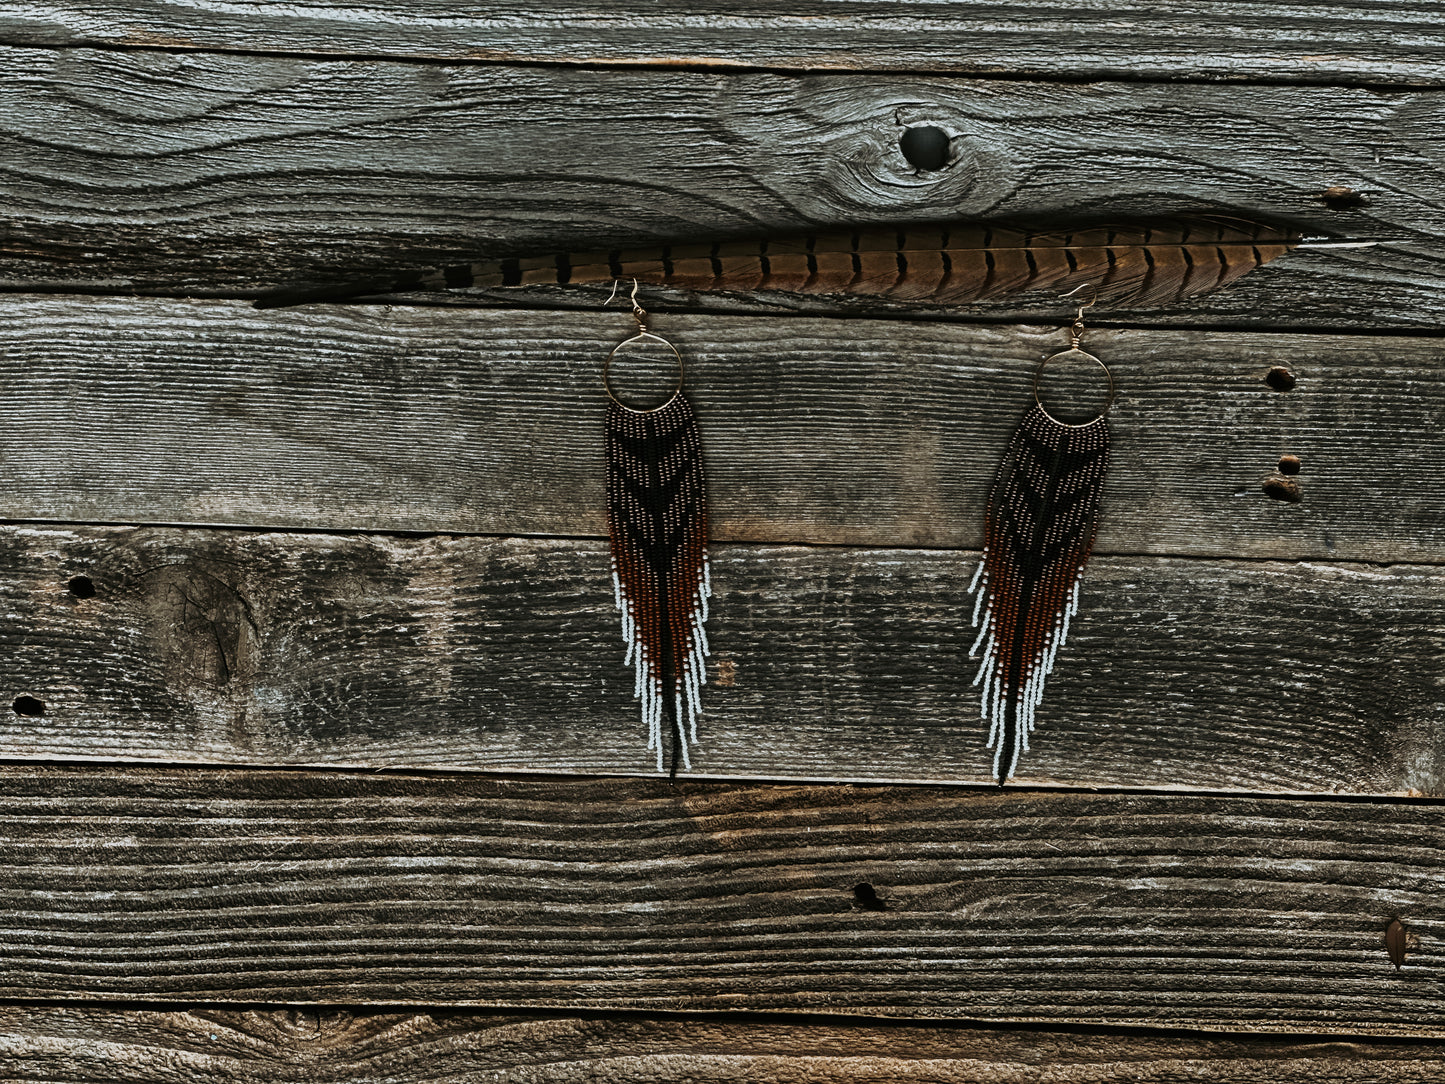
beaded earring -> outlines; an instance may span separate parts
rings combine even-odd
[[[977,594],[972,623],[980,629],[969,656],[984,653],[973,685],[982,685],[981,717],[989,723],[988,748],[994,749],[993,774],[1001,786],[1012,776],[1022,752],[1027,751],[1044,685],[1078,608],[1082,575],[1095,538],[1101,492],[1109,458],[1109,430],[1105,417],[1115,397],[1112,376],[1104,362],[1080,349],[1084,309],[1095,303],[1093,299],[1080,307],[1070,330],[1070,349],[1045,358],[1034,375],[1034,405],[1024,415],[1009,442],[987,504],[984,556],[968,590]],[[1085,424],[1068,424],[1050,416],[1038,394],[1044,368],[1054,361],[1084,361],[1102,368],[1108,381],[1108,397],[1099,415]]]
[[[637,301],[635,282],[631,304],[638,331],[608,353],[602,379],[608,399],[605,432],[608,514],[614,590],[627,651],[624,661],[635,666],[635,690],[659,773],[664,767],[664,729],[671,738],[671,773],[690,768],[689,743],[696,743],[700,687],[706,680],[704,657],[710,651],[704,629],[711,590],[707,549],[707,508],[700,435],[692,408],[682,391],[684,366],[676,347],[649,329],[646,313]],[[649,410],[626,406],[614,393],[608,378],[613,359],[625,346],[646,339],[670,349],[678,365],[677,387],[663,404]]]

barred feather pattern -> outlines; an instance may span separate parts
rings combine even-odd
[[[537,254],[340,285],[279,290],[256,301],[261,308],[399,289],[483,288],[606,282],[629,279],[696,291],[774,291],[807,294],[859,295],[954,306],[1041,289],[1062,293],[1089,283],[1100,300],[1161,306],[1222,287],[1295,248],[1303,238],[1296,230],[1238,218],[1204,216],[1089,226],[1059,230],[962,221],[947,223],[832,231],[710,243],[687,243],[605,251]]]
[[[1083,426],[1062,425],[1036,405],[1026,413],[1011,438],[987,504],[985,553],[968,591],[977,596],[972,621],[979,631],[969,656],[983,655],[973,686],[981,686],[981,716],[989,725],[988,748],[994,749],[993,774],[1001,786],[1012,776],[1029,741],[1046,682],[1078,609],[1081,578],[1095,539],[1100,495],[1109,458],[1109,431],[1103,416]]]
[[[664,730],[670,732],[672,747],[671,770],[690,769],[689,743],[696,743],[700,702],[699,691],[706,678],[704,657],[710,652],[705,632],[711,586],[707,550],[707,509],[700,436],[692,408],[680,391],[667,403],[652,411],[637,411],[610,400],[606,420],[607,495],[615,601],[621,613],[626,655],[635,672],[634,696],[639,699],[650,751],[655,751],[658,772],[664,770]]]

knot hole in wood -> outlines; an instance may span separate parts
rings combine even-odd
[[[828,85],[829,93],[815,95],[801,118],[811,124],[811,155],[789,184],[798,188],[798,199],[812,205],[814,216],[840,221],[898,224],[947,221],[979,217],[1007,200],[1017,186],[1014,167],[1004,154],[1005,144],[990,120],[969,116],[951,107],[889,100],[874,87]]]
[[[951,154],[951,137],[943,129],[933,125],[918,125],[906,128],[900,139],[900,149],[906,161],[916,169],[925,172],[934,172],[944,169],[949,165]]]
[[[149,634],[173,684],[193,694],[201,687],[214,690],[248,686],[256,675],[259,633],[250,604],[239,589],[196,564],[187,562],[161,566],[143,575],[143,602]]]

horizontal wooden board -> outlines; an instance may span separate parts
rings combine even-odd
[[[14,1004],[0,1007],[0,1071],[17,1084],[112,1084],[117,1079],[246,1084],[495,1084],[520,1078],[538,1084],[656,1084],[660,1081],[881,1084],[913,1079],[938,1084],[1035,1084],[1041,1079],[1083,1084],[1175,1084],[1179,1081],[1269,1080],[1275,1084],[1433,1083],[1445,1075],[1445,1046],[1435,1040],[1359,1039],[1328,1041],[1268,1036],[1212,1037],[868,1023],[742,1019],[696,1014],[685,1017],[520,1016],[460,1010],[440,1012],[370,1011],[318,1008],[236,1010],[216,1007],[168,1010]]]
[[[1445,838],[1435,806],[1147,796],[971,793],[921,788],[753,787],[619,780],[529,782],[286,772],[103,771],[8,768],[0,777],[0,851],[8,872],[0,888],[0,997],[417,1003],[559,1009],[790,1010],[957,1019],[1439,1036],[1439,939],[1445,930],[1440,857]],[[1384,953],[1382,931],[1398,915],[1414,934],[1413,952],[1399,971]]]
[[[1310,231],[1386,239],[1383,248],[1292,255],[1209,298],[1150,312],[1159,321],[1286,327],[1438,327],[1445,300],[1440,238],[1445,235],[1445,164],[1431,155],[1440,109],[1440,94],[1322,88],[1104,83],[1076,85],[865,74],[808,76],[476,66],[189,53],[0,48],[0,197],[4,202],[0,283],[15,288],[230,292],[529,251],[768,234],[817,226],[980,218],[1084,222],[1204,210],[1294,221]],[[920,173],[900,153],[900,133],[913,125],[936,125],[952,137],[949,167]],[[851,312],[880,307],[776,295],[699,302]],[[1056,301],[1032,299],[972,307],[971,314],[1056,314]]]
[[[607,350],[632,330],[625,312],[551,313],[368,307],[258,312],[239,302],[24,297],[8,301],[0,338],[5,388],[0,485],[7,520],[194,524],[579,536],[604,536],[601,370]],[[1429,482],[1445,459],[1445,397],[1437,339],[1126,330],[1090,332],[1086,343],[1110,364],[1120,394],[1110,416],[1115,456],[1107,481],[1099,551],[1140,554],[1445,562],[1445,494]],[[1059,329],[786,318],[667,316],[654,323],[686,352],[688,391],[702,419],[715,540],[958,547],[981,547],[984,503],[1008,436],[1029,403],[1037,360],[1066,344]],[[672,387],[673,362],[626,354],[617,364],[618,390]],[[1095,406],[1103,397],[1099,376],[1049,369],[1045,392]],[[1261,486],[1285,453],[1302,459],[1300,504],[1272,500]],[[1299,378],[1293,391],[1277,392],[1263,378],[1279,362]]]
[[[0,706],[28,696],[45,707],[0,713],[0,757],[335,765],[643,774],[654,771],[623,655],[604,543],[522,539],[349,537],[111,528],[0,530]],[[1085,577],[1081,607],[1039,713],[1039,729],[1015,779],[1024,784],[1326,793],[1445,794],[1441,656],[1445,656],[1445,568],[1097,557]],[[711,666],[693,771],[711,777],[992,781],[970,660],[972,600],[963,593],[978,556],[967,552],[730,546],[714,547]],[[89,578],[95,597],[78,598],[67,585],[76,575]]]
[[[401,0],[385,4],[324,0],[297,7],[246,10],[214,1],[143,0],[90,4],[51,0],[11,0],[0,14],[0,41],[9,43],[236,50],[567,64],[691,65],[722,68],[839,69],[1035,75],[1046,78],[1246,79],[1277,82],[1441,85],[1445,78],[1439,55],[1445,41],[1435,8],[1419,2],[1327,0],[1305,10],[1278,3],[1225,2],[1202,6],[1180,0],[1090,8],[1030,0],[938,3],[877,0],[760,2],[685,5],[665,0],[632,10],[591,0],[569,0],[536,12],[495,3],[466,4],[450,0]]]

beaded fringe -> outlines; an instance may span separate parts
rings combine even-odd
[[[989,498],[984,555],[968,589],[975,597],[973,624],[980,629],[968,655],[982,658],[972,684],[980,688],[980,715],[989,725],[986,747],[994,750],[993,775],[1001,785],[1013,774],[1022,753],[1028,751],[1045,685],[1078,611],[1082,575],[1095,538],[1100,494],[1108,464],[1109,432],[1104,418],[1080,426],[1060,424],[1037,405],[1026,413],[1013,434]]]
[[[987,601],[986,549],[985,560],[981,561],[968,590],[969,594],[977,594],[972,623],[981,630],[969,651],[969,658],[976,658],[982,646],[983,657],[972,683],[975,688],[981,684],[980,717],[990,725],[985,749],[995,749],[992,774],[999,778],[1005,747],[1005,723],[1008,705],[1004,678],[1000,677],[998,662],[998,641],[993,629],[991,609],[985,609],[980,621],[979,609]],[[1067,606],[1056,617],[1042,647],[1025,660],[1024,669],[1030,676],[1017,700],[1018,725],[1013,729],[1007,764],[1016,765],[1022,752],[1030,750],[1028,735],[1035,729],[1035,712],[1042,700],[1046,679],[1052,674],[1059,649],[1066,643],[1071,618],[1077,614],[1082,575],[1080,570],[1069,593]]]
[[[699,689],[706,681],[706,665],[703,658],[711,652],[704,628],[708,615],[708,599],[711,595],[710,563],[704,556],[701,579],[691,599],[691,613],[686,660],[673,692],[677,719],[686,721],[680,752],[682,767],[690,771],[689,744],[695,745],[698,741],[697,722],[701,712]],[[658,661],[651,658],[645,642],[638,637],[633,601],[623,590],[614,559],[613,578],[616,605],[622,616],[623,639],[627,647],[623,662],[635,666],[634,698],[641,700],[641,714],[648,733],[647,749],[655,752],[658,772],[664,771],[663,715],[663,684]]]
[[[623,663],[634,667],[634,697],[640,701],[648,751],[654,753],[659,772],[665,769],[665,721],[674,719],[674,767],[692,768],[689,747],[696,745],[708,642],[704,629],[711,592],[709,563],[706,550],[707,512],[700,437],[690,405],[681,392],[652,412],[631,410],[615,402],[609,404],[607,420],[608,503],[614,594],[626,647]]]

